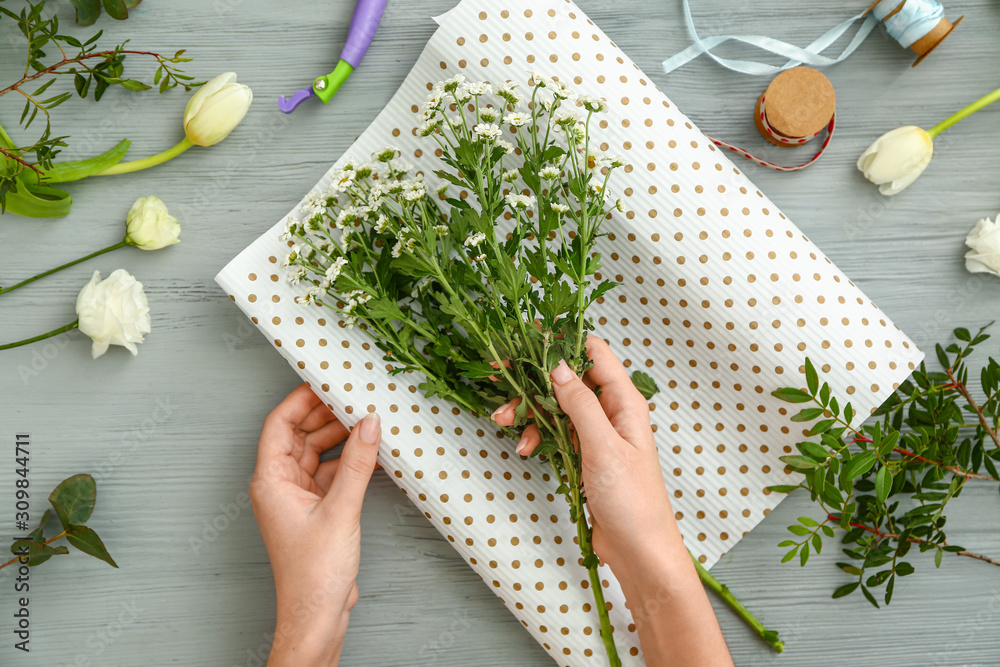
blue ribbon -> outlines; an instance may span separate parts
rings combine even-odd
[[[691,46],[664,61],[662,65],[665,72],[669,73],[704,53],[721,65],[731,70],[752,75],[772,75],[784,70],[802,65],[821,67],[841,62],[854,52],[882,19],[899,5],[902,0],[883,0],[867,15],[863,12],[835,26],[804,48],[762,35],[730,35],[701,38],[697,33],[688,0],[683,0],[683,9],[686,25],[693,42]],[[908,47],[931,30],[944,14],[943,6],[936,0],[906,0],[902,9],[885,22],[889,34],[903,46]],[[712,49],[728,41],[741,42],[788,59],[784,65],[776,66],[755,61],[724,58],[713,53]],[[854,23],[864,19],[848,46],[836,57],[825,56],[821,53],[847,32]]]

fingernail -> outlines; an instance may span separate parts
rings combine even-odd
[[[371,444],[377,441],[380,431],[380,416],[376,413],[369,413],[361,422],[359,426],[359,437],[363,442]]]
[[[551,371],[551,376],[553,380],[557,385],[561,385],[572,380],[576,376],[564,360],[560,360],[558,365]]]
[[[528,441],[527,436],[522,436],[517,445],[515,449],[516,453],[520,455],[525,455],[525,450],[527,449]]]
[[[500,416],[506,413],[510,408],[510,404],[505,404],[496,409],[491,415],[491,419],[495,421]]]

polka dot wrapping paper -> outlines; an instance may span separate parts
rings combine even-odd
[[[691,551],[710,567],[783,498],[765,487],[798,481],[777,458],[792,452],[803,428],[789,421],[789,406],[769,396],[776,387],[804,385],[802,362],[808,354],[840,397],[848,398],[862,417],[878,405],[923,357],[915,345],[764,196],[574,4],[560,0],[505,2],[465,0],[448,13],[396,95],[341,160],[364,158],[391,143],[433,181],[436,143],[415,135],[419,109],[433,83],[461,72],[468,80],[517,81],[527,88],[529,69],[536,68],[610,104],[593,133],[602,150],[624,155],[631,165],[612,179],[612,197],[621,197],[626,210],[605,223],[610,235],[601,241],[605,274],[622,284],[589,311],[625,365],[652,374],[661,390],[650,406],[662,467],[682,534]],[[280,265],[289,248],[278,240],[284,221],[280,221],[217,275],[220,285],[342,420],[351,425],[367,411],[378,410],[384,421],[380,464],[559,665],[606,665],[592,598],[566,507],[546,464],[518,457],[490,424],[422,396],[417,376],[390,376],[381,355],[362,330],[344,328],[333,311],[298,306]],[[620,654],[627,665],[645,664],[628,608],[609,568],[601,568]],[[329,173],[316,188],[328,186]]]

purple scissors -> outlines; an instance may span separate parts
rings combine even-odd
[[[283,96],[279,97],[278,105],[281,111],[287,114],[293,112],[301,103],[310,98],[319,98],[324,104],[328,103],[361,62],[372,42],[382,17],[387,0],[359,0],[352,18],[348,36],[337,66],[330,74],[316,78],[311,87],[300,90],[289,98]]]

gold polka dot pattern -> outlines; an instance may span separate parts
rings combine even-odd
[[[769,396],[776,387],[804,384],[800,365],[807,354],[822,368],[839,395],[849,396],[858,412],[866,415],[921,361],[922,353],[758,190],[574,4],[560,0],[524,0],[497,5],[466,0],[448,14],[396,95],[346,155],[361,158],[391,142],[428,175],[436,168],[433,152],[415,133],[418,106],[433,83],[461,71],[470,80],[525,82],[532,67],[607,100],[611,108],[595,132],[596,144],[632,163],[611,185],[627,210],[607,222],[603,274],[623,284],[592,310],[605,337],[630,369],[651,373],[661,389],[651,406],[662,466],[680,528],[691,551],[710,566],[782,500],[764,487],[796,479],[779,461],[803,434],[788,418],[788,406]],[[348,424],[377,408],[385,428],[380,462],[391,477],[560,665],[602,665],[605,658],[566,508],[545,465],[520,459],[492,427],[420,395],[418,377],[388,376],[383,360],[361,331],[341,328],[334,314],[293,304],[294,290],[276,277],[286,249],[277,240],[283,220],[232,262],[216,279],[298,372]],[[603,576],[620,654],[627,665],[644,665],[631,617],[613,574],[604,567]]]

